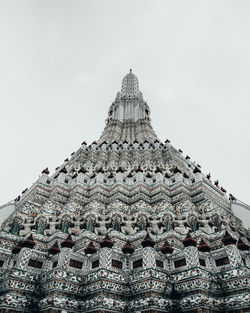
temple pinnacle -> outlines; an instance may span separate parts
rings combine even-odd
[[[155,141],[157,137],[150,123],[150,111],[149,107],[143,98],[143,96],[139,89],[139,82],[137,77],[130,68],[129,73],[127,73],[122,80],[121,92],[118,92],[115,100],[110,107],[107,120],[106,121],[107,125],[101,137],[98,142],[100,143],[104,141],[109,142],[115,141],[120,142],[126,141],[130,143],[136,141],[141,142],[145,140]]]

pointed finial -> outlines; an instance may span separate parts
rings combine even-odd
[[[132,69],[130,69],[130,74],[132,74]]]

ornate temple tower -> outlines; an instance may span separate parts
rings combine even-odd
[[[200,166],[171,145],[167,139],[164,144],[158,139],[151,125],[150,110],[139,89],[138,79],[131,71],[122,80],[122,86],[109,110],[105,128],[101,137],[90,145],[83,142],[79,150],[68,159],[51,174],[47,168],[42,173],[38,180],[15,201],[15,211],[3,223],[0,232],[0,312],[37,312],[72,313],[76,312],[103,313],[133,312],[137,313],[182,312],[198,313],[229,312],[249,312],[249,231],[242,226],[242,222],[233,213],[231,207],[234,197],[228,198],[226,192],[217,182],[213,184],[209,175],[205,176],[201,171]]]
[[[150,124],[150,110],[148,104],[143,100],[143,96],[139,89],[139,85],[138,78],[131,72],[125,76],[122,82],[121,92],[118,92],[115,100],[111,106],[108,113],[107,124],[101,137],[98,141],[98,144],[105,142],[109,144],[115,141],[121,143],[126,142],[132,145],[135,141],[140,142],[148,141],[153,142],[157,139],[156,135]]]

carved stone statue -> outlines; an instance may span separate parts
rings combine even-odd
[[[96,234],[100,234],[102,235],[106,233],[108,229],[107,227],[111,222],[111,218],[109,217],[104,216],[106,215],[100,215],[97,220],[96,226],[97,225],[95,228],[95,232]]]
[[[73,234],[74,233],[76,235],[80,233],[81,231],[81,227],[80,227],[83,222],[81,222],[80,218],[74,218],[73,223],[73,227],[69,227],[69,231],[68,229],[69,234]]]
[[[209,217],[204,214],[200,214],[198,217],[198,226],[200,230],[208,234],[210,234],[214,232],[215,231],[215,227],[213,225],[212,228],[209,224],[211,221],[210,217]]]
[[[129,215],[125,215],[127,216],[122,217],[123,226],[121,228],[122,232],[129,235],[133,235],[136,231],[136,230],[135,226],[136,222],[134,217]]]
[[[177,215],[174,219],[174,224],[178,226],[176,226],[175,225],[174,230],[182,234],[187,234],[188,230],[188,228],[186,226],[187,222],[187,218],[185,216]]]
[[[53,234],[56,230],[56,226],[60,224],[61,223],[58,217],[54,216],[52,216],[49,221],[48,223],[49,227],[49,229],[47,229],[44,231],[45,235],[49,235]]]
[[[150,233],[154,234],[155,235],[161,234],[163,231],[163,229],[159,227],[159,226],[161,222],[161,221],[160,217],[155,216],[157,215],[151,215],[153,216],[149,218],[149,226],[148,228]]]
[[[24,236],[30,232],[31,228],[31,226],[34,226],[35,224],[34,218],[32,217],[27,217],[23,223],[22,222],[22,226],[25,228],[19,231],[21,232],[19,232],[21,236]]]

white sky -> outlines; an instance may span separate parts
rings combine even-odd
[[[200,164],[204,173],[211,172],[213,180],[219,179],[220,185],[241,200],[250,204],[249,176],[250,172],[250,35],[250,1],[235,0],[196,1],[138,0],[45,1],[0,0],[0,100],[1,110],[0,121],[1,159],[0,205],[14,198],[35,181],[46,166],[52,170],[74,151],[78,149],[82,141],[93,142],[101,135],[109,106],[120,88],[122,79],[131,67],[139,79],[141,90],[151,109],[152,125],[161,140],[170,139],[171,143]]]

